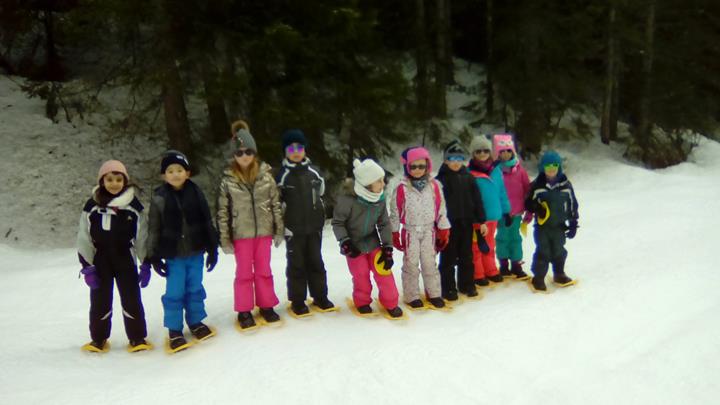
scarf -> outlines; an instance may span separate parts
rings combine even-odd
[[[426,174],[419,178],[413,178],[409,177],[410,182],[413,187],[420,192],[427,186],[428,182],[428,177],[430,177]]]
[[[378,202],[383,196],[384,192],[376,193],[371,192],[371,191],[356,181],[354,183],[354,190],[357,196],[368,202],[373,203]]]

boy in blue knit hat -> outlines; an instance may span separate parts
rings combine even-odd
[[[325,189],[325,181],[321,174],[306,155],[307,139],[300,129],[289,129],[282,136],[282,144],[285,156],[276,180],[279,188],[283,206],[287,255],[287,266],[286,270],[288,299],[291,303],[290,315],[298,317],[310,315],[309,309],[305,302],[308,288],[313,299],[312,305],[314,309],[323,312],[335,310],[335,306],[328,298],[326,272],[321,254],[322,232],[325,220],[325,207],[322,199]]]
[[[531,184],[530,191],[525,203],[526,209],[535,214],[534,239],[536,247],[531,268],[534,275],[531,281],[531,287],[538,292],[546,292],[545,278],[550,263],[553,268],[553,280],[555,284],[564,287],[574,284],[573,280],[566,275],[564,270],[567,252],[564,246],[567,238],[571,239],[575,237],[578,226],[578,203],[572,186],[562,169],[562,159],[556,151],[546,151],[541,158],[538,166],[539,172],[537,177]]]

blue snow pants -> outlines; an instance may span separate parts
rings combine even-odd
[[[164,326],[170,330],[177,331],[183,331],[183,309],[185,313],[185,320],[189,326],[201,322],[207,315],[204,305],[206,294],[202,284],[204,266],[203,253],[194,256],[166,259],[168,273],[167,278],[166,291],[162,298],[164,313]]]

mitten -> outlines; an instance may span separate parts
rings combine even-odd
[[[166,264],[162,259],[158,258],[151,258],[151,264],[153,269],[159,276],[163,277],[167,277],[167,266]]]
[[[359,249],[354,245],[350,239],[347,239],[342,242],[340,247],[341,253],[342,255],[354,258],[358,257],[361,253]]]
[[[476,231],[475,229],[476,235],[476,241],[479,251],[484,254],[489,253],[490,249],[484,236],[481,234],[479,229],[477,229]]]
[[[145,288],[149,283],[151,276],[151,265],[150,263],[146,258],[139,267],[139,284],[141,288]]]
[[[504,226],[506,227],[510,227],[511,226],[513,222],[513,218],[508,214],[507,213],[503,215]]]
[[[393,232],[392,234],[393,240],[393,244],[394,248],[400,251],[404,252],[405,248],[402,242],[402,238],[401,237],[400,232]]]
[[[282,235],[275,235],[273,239],[274,245],[276,248],[280,246],[285,239],[286,238]]]
[[[216,265],[218,261],[218,252],[217,248],[213,248],[209,250],[208,249],[207,256],[205,266],[207,270],[207,272],[211,272],[213,270]]]
[[[449,240],[450,233],[450,229],[438,229],[436,233],[436,237],[435,246],[437,252],[443,251],[447,247]]]
[[[377,261],[378,266],[382,263],[384,270],[390,270],[394,264],[393,257],[393,248],[390,246],[382,246],[382,252],[380,256]]]
[[[93,290],[99,288],[100,284],[100,280],[94,265],[90,265],[89,267],[85,267],[79,272],[84,276],[84,280],[89,287]]]
[[[576,236],[578,225],[577,221],[575,220],[570,220],[568,225],[567,228],[566,236],[568,239],[572,239]]]

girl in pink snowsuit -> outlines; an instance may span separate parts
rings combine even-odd
[[[496,254],[500,264],[500,274],[505,277],[514,277],[519,280],[525,280],[530,277],[522,270],[522,260],[523,256],[522,245],[522,239],[520,231],[521,221],[528,225],[532,220],[532,214],[525,211],[524,202],[530,188],[528,174],[522,166],[518,157],[512,135],[506,134],[495,134],[493,138],[493,157],[502,171],[504,184],[511,208],[510,213],[512,221],[508,227],[501,221],[498,225],[496,240]]]
[[[421,267],[424,287],[429,303],[438,309],[445,306],[441,293],[440,275],[435,258],[437,252],[441,251],[447,246],[450,230],[450,224],[447,218],[444,198],[441,184],[431,177],[432,162],[428,151],[421,147],[413,147],[404,151],[401,158],[406,176],[394,190],[390,204],[390,219],[392,227],[394,244],[397,249],[405,252],[403,259],[402,277],[404,301],[412,308],[424,307],[419,288],[419,276]]]

